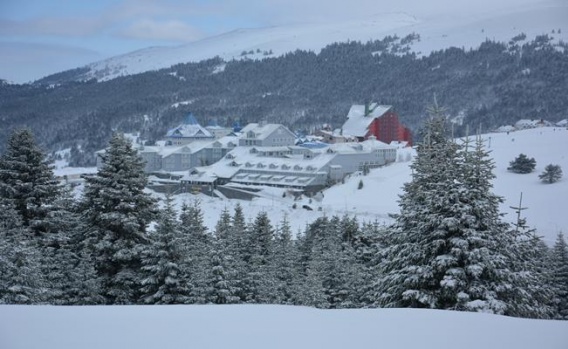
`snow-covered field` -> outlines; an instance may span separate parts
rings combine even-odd
[[[79,307],[33,306],[5,306],[0,306],[0,347],[7,349],[36,349],[43,348],[64,349],[185,348],[236,348],[257,349],[298,348],[369,348],[498,349],[510,348],[521,349],[564,349],[568,347],[568,321],[518,319],[488,314],[414,309],[382,309],[320,310],[302,307],[250,305],[170,306],[87,306]]]
[[[549,246],[553,244],[559,231],[568,232],[568,222],[565,218],[568,209],[568,130],[564,128],[545,127],[507,133],[493,133],[482,136],[496,163],[494,186],[494,192],[506,199],[500,208],[507,221],[516,221],[516,215],[511,207],[518,207],[521,191],[523,194],[523,206],[528,208],[521,213],[527,218],[528,225],[537,229],[538,235],[542,235]],[[262,193],[265,197],[250,201],[222,200],[201,195],[184,194],[176,196],[176,201],[179,207],[184,202],[191,202],[196,199],[200,200],[207,225],[212,229],[218,220],[220,210],[226,207],[231,211],[238,201],[243,207],[245,214],[251,220],[261,211],[266,211],[275,225],[287,214],[294,232],[304,229],[306,225],[322,215],[356,215],[360,221],[369,221],[390,222],[388,213],[398,213],[398,200],[403,184],[411,180],[410,162],[406,162],[407,156],[401,153],[398,158],[404,160],[385,167],[373,170],[366,176],[356,174],[347,179],[344,184],[337,185],[323,192],[324,196],[321,201],[305,198],[297,202],[297,208],[293,209],[294,200],[290,197],[282,198],[283,189],[269,188]],[[521,153],[536,159],[537,165],[535,171],[529,174],[517,174],[507,171],[508,164]],[[551,163],[561,165],[565,175],[559,182],[552,184],[543,184],[537,176],[543,172],[545,166]],[[309,211],[301,208],[305,203],[315,210]],[[357,189],[360,179],[364,183],[362,191]],[[412,151],[408,149],[401,152]]]

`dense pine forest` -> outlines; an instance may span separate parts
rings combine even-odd
[[[280,304],[335,308],[407,307],[489,312],[518,317],[568,320],[568,248],[561,232],[553,249],[546,246],[521,218],[513,225],[503,222],[498,208],[501,198],[492,193],[493,164],[480,139],[458,143],[449,137],[443,109],[435,105],[429,110],[414,162],[412,180],[404,186],[399,210],[390,226],[358,221],[355,217],[321,217],[310,224],[294,239],[286,217],[272,223],[264,212],[246,223],[241,206],[221,213],[214,231],[207,231],[198,201],[185,205],[180,213],[175,212],[169,199],[161,205],[144,190],[146,183],[142,162],[130,142],[117,132],[111,139],[108,150],[103,156],[104,164],[95,175],[87,177],[82,197],[74,198],[68,189],[57,181],[31,131],[26,129],[13,132],[0,159],[0,303],[72,305],[97,304]]]
[[[204,126],[213,118],[221,125],[230,125],[237,119],[243,124],[261,120],[283,123],[294,131],[307,132],[325,122],[337,127],[342,126],[351,105],[372,101],[394,106],[402,121],[417,134],[426,119],[425,106],[435,93],[447,106],[449,116],[465,120],[453,130],[458,136],[469,125],[471,129],[487,129],[512,123],[522,118],[556,121],[566,118],[568,81],[568,51],[564,42],[556,43],[553,34],[530,38],[521,33],[506,43],[487,40],[476,49],[450,48],[422,56],[411,51],[411,43],[421,39],[417,34],[402,38],[395,36],[363,43],[359,42],[333,43],[319,52],[297,51],[278,57],[260,60],[242,59],[225,62],[218,57],[197,63],[180,64],[167,69],[122,77],[107,81],[84,80],[86,67],[53,75],[26,85],[0,83],[0,154],[12,130],[25,125],[31,128],[47,152],[72,147],[71,165],[94,165],[94,151],[105,147],[114,131],[141,132],[144,139],[151,142],[162,137],[168,129],[179,123],[183,115],[191,110]]]

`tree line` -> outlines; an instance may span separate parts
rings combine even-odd
[[[480,138],[459,143],[447,136],[443,109],[435,105],[431,109],[413,167],[412,180],[404,185],[399,211],[391,225],[380,225],[375,222],[360,222],[354,217],[323,216],[312,222],[294,239],[287,217],[272,223],[265,212],[259,213],[253,221],[246,222],[241,205],[237,205],[233,212],[223,210],[213,231],[206,229],[199,201],[184,204],[178,215],[169,196],[161,207],[145,189],[146,183],[142,161],[125,137],[115,133],[103,157],[104,164],[95,175],[85,177],[85,187],[79,198],[57,180],[29,129],[12,133],[0,162],[0,303],[73,305],[96,304],[232,304],[238,303],[302,305],[328,309],[349,308],[404,307],[478,311],[521,317],[568,320],[568,248],[561,232],[552,250],[520,218],[514,226],[503,222],[498,207],[502,199],[491,192],[493,164]]]

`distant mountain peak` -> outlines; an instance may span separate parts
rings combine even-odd
[[[555,39],[568,41],[568,29],[565,24],[565,14],[568,10],[568,4],[555,3],[555,6],[520,6],[509,10],[472,16],[455,16],[443,15],[420,18],[406,12],[377,13],[360,19],[348,19],[341,21],[310,23],[300,23],[260,28],[243,28],[179,46],[151,47],[135,51],[90,64],[77,70],[81,73],[72,75],[72,80],[86,80],[95,79],[99,81],[111,80],[118,77],[167,68],[182,63],[197,62],[215,57],[219,57],[226,61],[244,59],[260,59],[279,56],[298,50],[318,52],[327,45],[335,42],[358,41],[364,42],[396,35],[402,37],[414,33],[420,35],[420,42],[412,43],[412,50],[419,54],[426,55],[433,51],[451,47],[475,48],[488,39],[506,42],[522,32],[531,37],[543,34],[552,34]]]

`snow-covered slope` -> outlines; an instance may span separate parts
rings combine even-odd
[[[468,48],[475,47],[488,38],[506,42],[523,31],[531,40],[537,35],[546,34],[552,35],[555,39],[567,41],[568,33],[566,22],[568,15],[568,4],[564,1],[550,0],[513,7],[507,10],[494,11],[485,13],[477,11],[472,15],[457,12],[453,15],[422,15],[410,12],[378,13],[362,19],[312,24],[300,24],[254,29],[242,29],[176,47],[154,47],[140,50],[94,63],[87,66],[91,69],[86,77],[107,80],[120,76],[134,74],[169,67],[177,63],[194,62],[218,56],[226,60],[246,58],[257,59],[276,56],[299,49],[318,52],[327,45],[334,42],[344,42],[348,40],[364,42],[371,39],[381,39],[386,36],[396,34],[401,37],[413,33],[418,33],[421,37],[421,41],[414,44],[413,51],[424,54],[451,46]],[[242,56],[243,51],[255,53]],[[373,10],[380,11],[380,6]]]
[[[505,201],[501,206],[501,212],[505,214],[505,221],[514,222],[517,218],[511,206],[518,207],[521,191],[523,194],[523,206],[528,208],[521,213],[527,218],[527,224],[536,229],[549,245],[553,244],[559,231],[568,232],[568,221],[565,216],[568,210],[568,131],[565,127],[545,127],[505,133],[491,133],[483,135],[486,143],[496,164],[494,186],[494,193],[503,197]],[[189,203],[199,199],[204,216],[204,221],[210,230],[214,229],[222,210],[226,208],[232,213],[237,203],[242,206],[247,220],[253,220],[260,211],[267,212],[272,224],[277,225],[286,214],[294,233],[303,231],[306,225],[323,215],[356,215],[360,221],[390,223],[389,214],[399,212],[398,201],[404,183],[411,180],[410,159],[413,154],[413,149],[399,149],[398,162],[385,167],[371,170],[367,176],[355,174],[346,179],[345,183],[334,186],[323,192],[323,197],[308,198],[304,197],[296,202],[290,194],[283,198],[284,188],[264,188],[261,192],[261,197],[251,201],[227,200],[186,193],[173,196],[179,210],[184,202]],[[535,171],[529,174],[517,174],[507,171],[510,162],[521,153],[535,158],[537,165]],[[560,165],[564,172],[564,176],[559,182],[552,184],[543,184],[537,177],[549,163]],[[72,168],[55,169],[57,175],[72,175],[78,173]],[[303,204],[310,206],[314,211],[303,209]],[[363,189],[357,189],[360,180],[364,183]],[[162,194],[154,194],[159,197],[164,198]],[[295,202],[297,209],[292,208]],[[78,172],[86,172],[82,169]]]
[[[14,306],[1,305],[0,310],[0,347],[8,349],[53,348],[61,349],[166,348],[245,348],[250,349],[305,348],[309,349],[326,348],[407,348],[442,349],[446,348],[475,349],[530,348],[563,349],[568,346],[568,321],[518,319],[488,314],[414,309],[379,309],[323,310],[299,307],[248,305],[218,306],[185,306],[181,305],[161,306],[106,306],[92,307]]]
[[[528,207],[522,213],[530,227],[536,228],[539,235],[543,236],[548,245],[552,245],[559,231],[568,232],[568,221],[564,218],[568,210],[568,143],[568,132],[567,128],[547,127],[504,133],[491,133],[483,136],[496,163],[494,186],[494,193],[503,197],[505,201],[501,206],[501,212],[505,214],[505,221],[514,222],[517,218],[511,206],[518,206],[521,192],[523,193],[523,207]],[[398,201],[403,183],[410,181],[411,175],[409,159],[413,150],[403,149],[398,155],[399,162],[373,170],[366,176],[356,174],[347,179],[344,184],[339,184],[324,191],[322,200],[305,198],[295,201],[290,195],[283,197],[284,189],[274,188],[266,188],[262,193],[263,197],[251,201],[223,200],[202,195],[182,194],[175,197],[178,206],[197,199],[201,201],[205,222],[210,229],[214,228],[221,211],[225,208],[232,212],[237,203],[243,206],[247,219],[254,219],[259,212],[264,211],[268,213],[272,223],[276,225],[287,215],[294,232],[302,231],[308,223],[323,215],[356,215],[360,221],[377,221],[383,223],[390,223],[389,214],[399,212]],[[529,174],[517,174],[507,171],[510,162],[521,153],[536,159],[537,165],[535,171]],[[564,176],[559,182],[552,184],[544,184],[537,178],[547,164],[559,164],[564,172]],[[309,205],[314,211],[303,210],[302,205]],[[364,185],[362,190],[357,189],[360,179]],[[296,202],[297,208],[292,208]]]

